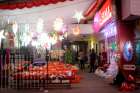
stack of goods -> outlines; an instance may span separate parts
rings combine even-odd
[[[45,80],[50,79],[48,80],[63,79],[67,79],[71,81],[72,83],[79,82],[80,80],[80,76],[77,75],[78,69],[77,67],[69,64],[65,64],[58,62],[49,62],[48,65],[38,66],[34,66],[31,64],[27,67],[28,66],[24,64],[24,67],[23,65],[19,65],[17,68],[17,72],[12,75],[13,79],[15,80],[19,79],[24,80]]]

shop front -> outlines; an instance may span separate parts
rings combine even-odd
[[[116,55],[118,47],[117,49],[118,45],[117,47],[117,27],[116,20],[115,16],[116,18],[114,11],[116,10],[113,7],[113,1],[111,0],[107,0],[101,8],[95,15],[93,23],[93,27],[94,31],[103,35],[103,39],[99,41],[100,48],[100,52],[102,55],[102,59],[103,57],[102,61],[104,61],[103,64],[110,63],[113,57],[114,58]]]
[[[105,51],[107,56],[106,57],[107,59],[105,63],[103,64],[110,63],[109,68],[112,63],[117,63],[118,69],[118,73],[119,75],[122,74],[122,76],[116,77],[118,76],[117,74],[115,78],[123,78],[124,76],[124,80],[121,81],[122,85],[121,89],[126,89],[126,86],[124,88],[123,84],[129,86],[129,89],[126,90],[133,90],[135,85],[134,84],[134,79],[135,63],[135,59],[136,59],[134,51],[134,45],[135,47],[134,40],[135,37],[134,32],[134,27],[133,22],[126,22],[121,20],[120,10],[119,5],[121,3],[116,0],[106,0],[103,5],[97,12],[94,17],[93,27],[94,29],[97,33],[101,33],[104,35],[104,39],[100,40],[102,41],[100,45],[102,45],[100,49],[102,49],[99,51]],[[102,54],[102,59],[104,63],[104,57]],[[111,69],[115,69],[115,66],[114,68]]]

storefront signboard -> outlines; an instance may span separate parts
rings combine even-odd
[[[114,22],[112,23],[108,23],[110,24],[106,25],[106,27],[102,30],[101,31],[104,35],[106,38],[113,36],[115,36],[117,33],[117,28],[115,23]]]
[[[123,65],[123,69],[126,70],[135,70],[136,68],[136,66],[134,65]]]
[[[113,15],[112,12],[112,7],[111,3],[112,5],[112,0],[107,0],[103,6],[95,15],[93,23],[93,28],[97,33],[103,26],[104,25],[108,22],[107,21],[111,19]]]

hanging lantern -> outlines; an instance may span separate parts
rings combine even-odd
[[[72,29],[73,34],[75,35],[79,35],[80,33],[80,27],[78,25]]]

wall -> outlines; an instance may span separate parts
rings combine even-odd
[[[138,18],[139,15],[140,17],[140,0],[121,0],[122,4],[122,18],[126,20],[132,20]]]
[[[139,39],[140,39],[140,29],[135,29],[135,33],[136,37],[134,38]]]

